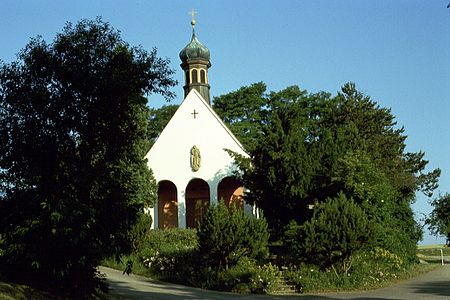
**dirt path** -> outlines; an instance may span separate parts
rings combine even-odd
[[[357,299],[361,300],[384,299],[405,299],[409,300],[424,299],[450,299],[450,265],[445,265],[411,280],[405,281],[394,286],[375,290],[344,293],[332,293],[309,295],[275,296],[271,295],[241,295],[210,291],[162,282],[139,276],[132,275],[128,276],[119,271],[102,267],[99,268],[101,272],[106,274],[109,283],[111,288],[110,294],[112,299],[130,300],[137,299],[175,300],[182,299],[214,299],[288,299]]]

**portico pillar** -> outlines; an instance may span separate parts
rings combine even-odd
[[[185,197],[186,193],[185,188],[183,189],[178,189],[178,195],[177,193],[178,201],[178,227],[181,228],[186,228],[186,202]]]

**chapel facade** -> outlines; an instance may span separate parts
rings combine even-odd
[[[192,37],[190,43],[180,51],[181,67],[184,72],[184,100],[147,154],[148,167],[152,169],[154,176],[158,183],[158,198],[157,202],[150,212],[153,219],[152,229],[161,229],[174,227],[185,228],[195,227],[210,204],[217,203],[221,198],[229,206],[235,204],[251,213],[253,208],[243,202],[244,188],[240,181],[236,179],[234,175],[237,168],[232,158],[226,150],[230,150],[244,156],[248,156],[242,145],[214,111],[211,106],[208,70],[211,66],[209,49],[204,46],[197,38],[195,34],[195,22],[194,17],[191,22],[192,28]]]

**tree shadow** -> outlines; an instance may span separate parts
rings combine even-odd
[[[259,300],[280,300],[301,299],[322,300],[345,299],[372,300],[382,300],[391,298],[373,297],[356,297],[343,293],[342,296],[312,295],[295,294],[283,295],[267,295],[239,294],[207,290],[157,281],[155,280],[134,276],[132,284],[128,280],[108,279],[110,286],[109,298],[117,300],[153,299],[160,300],[182,300],[180,299],[204,300],[208,299],[213,300],[238,299]]]
[[[268,299],[279,300],[302,299],[325,300],[344,299],[369,300],[408,299],[402,295],[395,293],[389,296],[390,293],[385,289],[380,289],[380,294],[376,290],[356,292],[348,292],[324,294],[303,294],[269,295],[239,294],[232,293],[206,290],[197,288],[159,281],[150,278],[132,275],[128,276],[124,275],[119,271],[101,267],[101,272],[108,273],[107,280],[110,286],[109,298],[123,300],[146,299],[172,300],[191,299],[201,300],[204,299],[219,300],[224,299],[250,299],[261,300]],[[427,281],[407,283],[408,294],[411,299],[426,297],[450,298],[450,280],[447,280],[446,271],[441,279],[435,280],[431,278]],[[388,290],[392,288],[397,289],[389,286]]]
[[[161,283],[157,281],[151,280],[140,279],[131,286],[129,282],[125,281],[107,279],[110,286],[109,298],[112,299],[128,300],[141,299],[161,299],[159,300],[172,299],[176,300],[185,299],[232,299],[234,295],[232,294],[209,291],[167,283]]]
[[[438,296],[446,296],[450,298],[450,280],[443,280],[439,281],[429,282],[423,283],[419,283],[411,285],[411,289],[412,287],[416,293],[421,294],[426,294]]]

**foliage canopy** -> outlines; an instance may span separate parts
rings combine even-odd
[[[347,199],[352,198],[357,205],[361,207],[370,220],[374,220],[380,226],[375,226],[375,241],[390,251],[407,256],[409,260],[413,260],[416,242],[421,238],[421,231],[415,221],[410,205],[415,199],[415,192],[421,191],[430,197],[437,187],[440,170],[425,171],[427,163],[423,152],[411,153],[405,151],[405,140],[404,129],[397,126],[394,116],[389,109],[381,107],[367,96],[358,91],[353,83],[345,84],[336,96],[323,92],[310,94],[296,86],[289,87],[281,91],[266,93],[264,84],[260,83],[242,88],[227,95],[215,98],[214,102],[220,110],[219,114],[248,150],[251,157],[250,162],[235,154],[236,161],[244,171],[242,180],[250,192],[245,196],[247,201],[263,209],[270,227],[279,231],[293,219],[301,225],[312,218],[313,212],[311,208],[343,193]],[[239,104],[228,101],[230,96],[237,96]],[[246,127],[252,125],[251,131],[241,130]],[[245,137],[252,132],[258,132],[249,138]],[[248,114],[254,121],[248,122]]]
[[[447,245],[450,246],[450,194],[447,193],[436,198],[431,203],[434,208],[429,217],[427,218],[426,223],[431,231],[436,235],[441,235],[446,237],[447,241]]]
[[[294,255],[298,256],[299,260],[304,260],[308,258],[308,263],[312,263],[317,265],[324,269],[328,269],[332,268],[337,274],[342,273],[346,274],[351,269],[353,257],[356,252],[366,247],[373,236],[372,228],[367,216],[361,208],[353,202],[353,199],[347,199],[343,193],[339,193],[337,197],[332,199],[327,199],[327,202],[319,204],[315,210],[312,218],[299,227],[291,223],[287,231],[288,235],[288,240],[291,250],[295,251]]]
[[[78,294],[89,294],[95,287],[96,266],[103,257],[120,254],[130,248],[128,231],[135,222],[139,211],[155,199],[155,182],[143,158],[148,149],[147,128],[148,112],[146,94],[159,93],[169,98],[173,96],[169,89],[175,83],[171,78],[173,72],[168,66],[168,61],[157,57],[156,50],[147,53],[142,48],[129,46],[109,24],[99,19],[93,21],[85,20],[73,25],[68,23],[50,44],[38,37],[32,40],[19,54],[16,62],[0,65],[0,233],[3,238],[0,261],[4,274],[49,288],[60,289]]]
[[[240,259],[244,257],[258,259],[264,258],[268,253],[268,241],[269,235],[267,229],[267,224],[264,216],[258,219],[253,216],[246,213],[241,209],[234,207],[229,209],[222,200],[216,205],[210,206],[199,225],[197,232],[199,243],[199,255],[203,260],[206,266],[222,269],[235,266]]]
[[[168,123],[178,108],[178,105],[164,105],[158,109],[150,108],[149,117],[148,130],[148,134],[151,145],[154,143]]]

